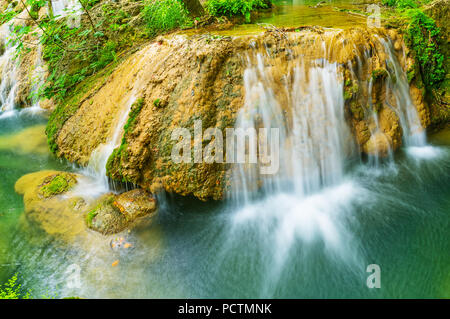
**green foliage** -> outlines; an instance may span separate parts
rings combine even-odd
[[[419,62],[422,75],[424,82],[428,88],[434,87],[444,80],[445,76],[444,61],[444,56],[441,52],[438,44],[440,40],[440,30],[436,25],[435,21],[419,9],[411,9],[406,12],[409,19],[409,23],[405,37],[407,45],[414,51],[416,58]]]
[[[390,7],[394,7],[399,9],[418,8],[419,5],[418,4],[416,0],[382,0],[382,4]]]
[[[119,59],[98,73],[87,78],[83,82],[76,86],[69,96],[56,105],[55,110],[51,113],[46,129],[47,141],[50,148],[51,152],[56,153],[58,147],[56,143],[56,139],[59,131],[64,124],[78,109],[83,98],[89,92],[95,89],[95,85],[98,88],[102,86],[119,62]]]
[[[142,109],[142,108],[144,104],[144,100],[143,98],[139,98],[132,104],[127,122],[124,127],[124,136],[125,136],[133,129],[136,122],[136,119]]]
[[[21,287],[21,285],[17,283],[18,279],[18,278],[17,274],[14,274],[4,285],[0,285],[0,299],[31,299],[30,292],[23,293]]]
[[[37,13],[49,0],[25,0],[30,9],[29,14],[34,23],[25,25],[18,24],[11,26],[12,32],[9,44],[16,45],[17,56],[21,56],[30,51],[30,36],[38,40],[43,46],[43,57],[47,64],[49,73],[46,83],[38,91],[38,97],[54,98],[58,102],[64,100],[74,89],[78,84],[116,60],[118,52],[131,47],[135,44],[135,40],[142,40],[147,37],[143,32],[139,32],[139,26],[133,27],[129,24],[131,17],[129,13],[121,9],[121,5],[110,2],[100,5],[98,0],[81,0],[85,10],[81,17],[81,25],[72,27],[65,18],[59,19],[53,16],[47,16],[38,20]],[[8,12],[0,15],[2,21],[9,19],[12,14]],[[138,14],[135,9],[134,14]]]
[[[241,16],[245,17],[246,21],[250,23],[250,15],[253,10],[269,8],[272,1],[262,0],[208,0],[207,4],[207,8],[210,14],[214,16],[225,16],[230,17],[237,16]]]
[[[150,36],[154,36],[160,33],[172,30],[179,27],[183,27],[188,25],[192,25],[192,20],[188,17],[188,12],[180,0],[146,0],[144,10],[143,8],[144,19]]]

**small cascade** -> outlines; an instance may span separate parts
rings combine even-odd
[[[137,98],[133,95],[118,116],[118,118],[111,138],[104,144],[99,145],[92,153],[88,165],[82,169],[81,173],[89,178],[84,179],[74,191],[77,194],[87,197],[95,197],[111,190],[111,189],[107,175],[106,168],[107,162],[114,149],[120,146],[123,133],[123,128],[126,123],[132,105]]]
[[[401,126],[403,131],[403,139],[406,147],[413,146],[426,146],[426,134],[424,129],[421,124],[417,110],[412,101],[410,94],[409,86],[406,73],[402,67],[394,52],[393,45],[389,39],[380,38],[379,40],[384,47],[388,59],[386,62],[388,69],[388,81],[386,81],[386,97],[393,96],[395,100],[386,99],[385,103],[393,109],[399,117]],[[404,51],[402,48],[402,52],[404,56]],[[388,93],[392,91],[392,95]]]
[[[53,0],[51,1],[52,5],[53,15],[62,18],[72,14],[77,14],[82,11],[81,10],[82,8],[80,3],[76,0]]]
[[[1,73],[0,82],[0,116],[4,117],[12,114],[15,107],[16,92],[18,87],[17,74],[17,64],[15,60],[15,47],[9,44],[8,40],[10,33],[9,25],[5,24],[0,27],[0,37],[1,45],[4,49],[3,53],[0,57],[0,75]]]
[[[268,271],[267,286],[263,287],[263,295],[267,294],[278,279],[294,243],[298,241],[310,244],[318,241],[324,243],[324,249],[334,256],[349,263],[357,263],[357,253],[353,250],[351,234],[342,220],[350,211],[355,198],[364,198],[364,192],[353,182],[345,179],[345,161],[357,149],[344,115],[343,78],[341,68],[338,63],[331,63],[324,59],[307,59],[300,55],[296,58],[289,60],[288,72],[282,77],[282,87],[278,86],[279,81],[274,81],[272,74],[277,72],[277,65],[273,65],[269,53],[257,52],[247,60],[248,66],[244,74],[245,104],[239,114],[236,124],[236,128],[261,127],[279,128],[279,171],[272,175],[261,175],[255,164],[250,170],[247,164],[237,164],[233,177],[232,203],[237,208],[233,218],[233,238],[244,234],[256,232],[259,241],[265,242],[273,258]],[[256,190],[257,185],[261,186],[261,190]]]

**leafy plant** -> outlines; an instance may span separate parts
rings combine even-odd
[[[418,6],[418,5],[417,1],[413,0],[382,0],[382,4],[391,7],[395,7],[401,9],[413,8],[417,8]]]
[[[188,12],[181,1],[177,0],[147,0],[143,9],[143,13],[147,28],[150,36],[154,36],[159,33],[168,31],[182,26],[192,25],[192,20],[188,17]]]
[[[444,56],[440,51],[438,43],[440,39],[440,30],[436,25],[435,21],[419,9],[409,9],[406,13],[409,18],[409,24],[406,33],[406,41],[408,45],[414,52],[419,63],[424,83],[429,87],[433,87],[445,79]]]
[[[22,288],[21,290],[21,285],[17,283],[18,279],[18,278],[17,274],[14,274],[4,285],[0,285],[0,299],[31,299],[30,292],[23,293]]]
[[[270,7],[272,1],[262,0],[208,0],[207,4],[207,8],[210,14],[216,16],[225,16],[229,17],[238,16],[244,16],[247,22],[250,22],[250,15],[253,10],[260,9],[264,9]]]

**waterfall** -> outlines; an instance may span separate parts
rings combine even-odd
[[[394,101],[386,100],[386,104],[393,108],[399,117],[401,126],[403,130],[403,139],[406,147],[412,146],[416,146],[418,147],[426,145],[426,136],[425,131],[420,122],[418,113],[411,99],[407,77],[406,73],[401,66],[393,51],[393,45],[389,39],[378,38],[382,44],[388,57],[387,65],[388,67],[388,81],[386,81],[386,90],[391,92],[395,99]],[[404,50],[402,50],[403,56],[404,54]]]
[[[136,99],[135,95],[132,96],[123,109],[119,112],[117,121],[111,136],[106,143],[99,145],[92,153],[88,164],[85,168],[81,169],[81,174],[84,175],[79,182],[78,186],[75,188],[74,193],[88,198],[94,198],[112,190],[109,184],[109,180],[107,176],[106,166],[109,158],[115,148],[119,147],[122,139],[123,132],[123,128],[126,123],[132,105]]]
[[[257,63],[255,67],[249,64],[244,74],[244,86],[246,91],[245,104],[237,116],[236,127],[246,129],[250,127],[279,128],[280,170],[273,176],[260,176],[256,165],[246,164],[237,164],[237,168],[233,179],[235,183],[232,197],[239,200],[249,201],[255,192],[254,186],[261,183],[264,193],[271,193],[289,190],[301,198],[318,191],[327,186],[335,185],[341,181],[344,175],[344,165],[346,157],[353,152],[354,143],[344,117],[343,81],[337,64],[321,60],[305,65],[303,59],[299,59],[284,79],[293,79],[286,83],[284,90],[287,96],[283,102],[278,101],[274,93],[274,84],[270,73],[271,67],[266,67],[269,58],[258,52],[255,59]],[[286,110],[290,113],[285,119]]]
[[[15,47],[8,44],[10,32],[10,25],[5,24],[0,27],[0,37],[1,45],[4,49],[3,53],[0,57],[0,72],[1,76],[0,81],[0,112],[2,117],[10,115],[15,107],[16,92],[18,87],[17,74],[17,64],[15,60]]]
[[[304,244],[322,243],[324,248],[333,259],[360,265],[360,254],[355,245],[348,218],[353,214],[355,205],[370,199],[370,193],[350,174],[346,173],[346,163],[358,156],[357,145],[345,115],[344,78],[345,68],[350,69],[352,78],[358,81],[367,98],[365,102],[372,107],[371,97],[373,82],[370,75],[364,77],[362,73],[372,69],[368,51],[363,51],[353,61],[357,65],[353,71],[350,60],[343,64],[330,62],[333,49],[322,41],[324,58],[312,58],[306,54],[295,54],[278,66],[268,51],[253,49],[246,61],[247,68],[244,74],[245,104],[239,113],[236,123],[237,128],[279,127],[280,168],[277,174],[269,176],[259,175],[258,164],[235,164],[230,195],[235,212],[232,219],[233,238],[242,234],[257,232],[257,240],[266,242],[272,251],[273,262],[270,266],[270,280],[276,281],[294,243],[299,241]],[[389,40],[379,38],[382,47],[386,54],[388,74],[385,84],[387,93],[386,104],[399,116],[405,147],[426,145],[425,134],[421,126],[417,110],[410,97],[408,81]],[[366,116],[366,121],[372,121],[371,134],[383,135],[377,112],[371,111]],[[369,157],[366,170],[371,170],[379,160],[377,154]],[[272,75],[280,70],[285,73],[280,80],[275,81]],[[393,153],[390,148],[387,156],[393,161]]]
[[[60,18],[73,14],[77,14],[81,12],[81,4],[76,0],[53,0],[51,1],[52,5],[53,13],[54,16],[58,16]]]

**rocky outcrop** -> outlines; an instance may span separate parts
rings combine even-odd
[[[107,194],[93,201],[88,201],[73,191],[82,175],[65,172],[51,171],[43,171],[25,175],[17,181],[15,188],[16,192],[24,196],[24,217],[26,222],[38,227],[46,233],[64,241],[71,241],[76,237],[83,235],[89,228],[106,235],[118,233],[136,226],[150,223],[156,212],[156,202],[152,195],[144,190],[137,189],[117,195],[113,194]]]
[[[192,37],[180,36],[161,38],[145,47],[127,60],[111,74],[110,78],[95,94],[87,95],[73,116],[65,122],[56,139],[58,155],[81,164],[87,164],[93,151],[111,138],[119,122],[121,113],[133,104],[120,147],[115,150],[108,162],[108,173],[113,179],[136,184],[143,188],[154,192],[162,188],[169,192],[195,196],[201,199],[224,197],[224,193],[229,184],[229,164],[211,163],[174,163],[171,158],[171,151],[176,141],[171,140],[171,133],[176,128],[188,128],[192,135],[194,121],[202,120],[203,129],[216,128],[222,131],[226,128],[234,126],[238,110],[243,106],[245,94],[243,78],[247,63],[257,63],[258,53],[269,55],[264,67],[273,79],[273,92],[285,111],[286,121],[289,125],[291,111],[286,89],[290,85],[289,76],[302,60],[304,67],[310,67],[322,59],[338,64],[343,76],[346,118],[362,151],[372,154],[385,155],[402,144],[402,131],[396,109],[400,107],[387,87],[396,81],[386,47],[380,39],[392,42],[393,54],[405,71],[408,63],[403,57],[403,40],[395,31],[380,29],[325,30],[320,28],[289,29],[285,32],[273,31],[257,36],[229,38],[205,35]],[[423,126],[427,126],[429,114],[420,91],[414,91],[414,100]]]

